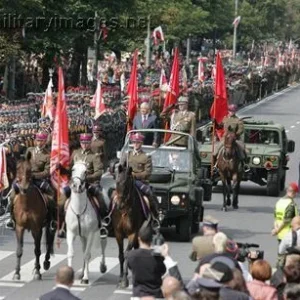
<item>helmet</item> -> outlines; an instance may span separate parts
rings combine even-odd
[[[88,133],[83,133],[81,134],[80,135],[80,142],[84,144],[86,144],[91,143],[92,139],[92,135]]]
[[[130,137],[130,141],[135,142],[141,142],[141,144],[144,140],[144,136],[141,134],[137,132],[137,133],[131,135]]]
[[[295,182],[293,182],[289,184],[289,187],[296,193],[300,192],[299,191],[299,188],[297,183]]]
[[[233,112],[235,113],[237,110],[237,106],[234,104],[230,104],[228,107],[228,111]]]
[[[35,139],[38,141],[46,141],[48,138],[48,134],[44,132],[40,132],[36,134]]]

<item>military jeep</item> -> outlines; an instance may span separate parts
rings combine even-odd
[[[295,146],[295,142],[291,140],[288,140],[284,126],[275,123],[271,121],[258,121],[250,118],[244,120],[244,133],[241,138],[244,142],[248,153],[250,172],[244,173],[243,178],[244,182],[249,180],[262,186],[266,186],[267,194],[269,196],[278,196],[285,186],[286,172],[289,168],[287,166],[289,159],[288,153],[294,152]],[[202,165],[206,167],[209,172],[211,167],[212,137],[212,123],[209,123],[197,129],[197,140],[201,141],[200,152],[200,156],[202,161]],[[216,185],[219,179],[217,176],[213,184]]]
[[[158,200],[161,220],[161,224],[165,227],[175,225],[181,241],[189,241],[192,233],[198,232],[199,228],[199,224],[203,218],[203,200],[211,201],[212,188],[212,184],[208,176],[206,169],[201,167],[201,161],[197,142],[191,135],[176,132],[177,135],[188,139],[188,143],[187,147],[180,147],[173,145],[171,140],[162,144],[156,148],[152,146],[143,145],[142,150],[152,157],[153,170],[150,179],[150,184]],[[138,132],[145,134],[150,134],[155,132],[163,138],[165,134],[174,134],[173,131],[146,129],[141,130],[135,130],[128,133],[126,137],[124,146],[118,155],[119,158],[132,150],[132,146],[129,140],[130,133]]]

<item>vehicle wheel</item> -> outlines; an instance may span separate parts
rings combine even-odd
[[[278,171],[272,172],[273,171],[269,171],[267,177],[267,195],[270,196],[276,197],[279,196],[280,192],[280,183]]]
[[[189,242],[191,237],[191,218],[187,217],[183,217],[180,219],[179,230],[179,237],[180,241],[185,242]]]
[[[284,174],[281,179],[280,182],[280,191],[283,191],[285,187],[286,175],[287,174]]]

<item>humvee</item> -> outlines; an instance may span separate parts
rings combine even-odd
[[[250,172],[244,173],[243,178],[244,182],[249,180],[262,186],[266,186],[267,195],[272,196],[278,196],[285,186],[286,172],[289,169],[287,165],[289,160],[288,153],[294,152],[295,146],[295,142],[292,140],[288,140],[284,126],[275,123],[271,121],[257,121],[259,120],[249,119],[244,119],[244,133],[241,137],[245,144],[248,153]],[[212,124],[211,122],[197,129],[197,140],[201,142],[200,151],[200,156],[202,161],[202,165],[206,167],[209,173],[211,166],[212,138]],[[216,177],[216,180],[212,183],[216,185],[219,178]]]
[[[176,132],[177,135],[187,137],[189,144],[185,147],[179,147],[172,144],[172,140],[162,144],[157,148],[147,145],[142,146],[143,151],[152,157],[153,170],[149,180],[154,193],[158,200],[162,227],[175,225],[181,241],[189,241],[192,233],[198,232],[199,228],[199,224],[202,220],[204,211],[203,202],[211,200],[212,188],[212,183],[205,168],[202,167],[199,153],[198,144],[195,138],[188,134]],[[174,134],[175,131],[155,129],[144,129],[142,130],[135,130],[128,133],[126,137],[124,145],[118,156],[119,158],[131,151],[133,146],[129,140],[130,134],[138,132],[144,134],[158,132],[162,137],[166,134]],[[103,190],[107,190],[108,187],[103,186]]]

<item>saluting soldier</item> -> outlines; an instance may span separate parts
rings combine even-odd
[[[38,132],[35,137],[35,147],[29,147],[26,152],[25,157],[31,151],[31,163],[32,179],[34,184],[47,196],[48,210],[49,213],[48,218],[53,222],[56,218],[56,208],[55,193],[49,182],[50,176],[50,153],[46,146],[48,138],[48,134],[44,132]],[[15,225],[13,213],[13,207],[15,195],[18,188],[14,183],[10,199],[11,207],[10,211],[11,215],[11,219],[9,221],[6,225],[8,228],[13,229]],[[53,231],[57,227],[52,224],[52,225]]]
[[[93,153],[91,149],[92,138],[92,134],[84,133],[80,135],[80,149],[75,150],[72,154],[71,161],[70,170],[61,169],[61,171],[71,176],[71,169],[75,162],[80,161],[84,161],[87,166],[87,176],[86,176],[88,195],[92,196],[91,199],[93,201],[95,197],[99,204],[95,208],[98,214],[98,218],[104,218],[107,214],[107,206],[102,196],[101,191],[100,180],[103,173],[103,164],[101,160],[100,154]],[[64,191],[68,199],[71,194],[71,190],[68,186]],[[65,238],[65,231],[64,229],[60,231],[59,236],[61,238]]]
[[[122,165],[126,165],[132,168],[132,176],[134,177],[136,186],[141,192],[142,194],[146,195],[149,200],[150,204],[150,208],[154,217],[157,218],[158,216],[158,203],[156,198],[153,194],[151,188],[149,184],[149,178],[152,172],[152,158],[142,150],[143,140],[144,142],[144,137],[141,133],[136,133],[130,136],[130,140],[133,144],[133,151],[129,151],[128,153],[125,153],[120,162]]]
[[[248,165],[248,162],[247,155],[244,143],[240,140],[240,138],[244,131],[244,124],[242,120],[236,116],[237,109],[237,105],[232,104],[228,106],[228,116],[224,117],[223,121],[221,125],[222,126],[223,126],[225,131],[224,135],[229,131],[235,132],[237,138],[236,143],[238,146],[239,157],[242,162],[243,166],[245,172],[248,172],[250,169]],[[215,165],[220,150],[224,145],[224,138],[215,149],[214,156],[214,165]]]
[[[170,118],[170,129],[176,131],[187,133],[195,137],[196,129],[196,125],[195,114],[188,110],[188,99],[185,95],[178,98],[178,109],[175,109],[172,113],[170,112],[174,109],[175,105],[172,105],[165,110],[166,111],[161,113],[161,117],[167,119],[165,118]],[[176,140],[173,144],[177,146],[186,147],[188,143],[188,137],[181,137],[180,139]],[[176,139],[180,136],[172,133],[170,140]]]
[[[91,149],[95,154],[99,154],[100,156],[100,158],[103,164],[104,170],[106,169],[107,165],[107,156],[106,149],[105,140],[102,135],[102,131],[100,126],[99,125],[95,125],[93,128],[93,136],[91,144]]]

